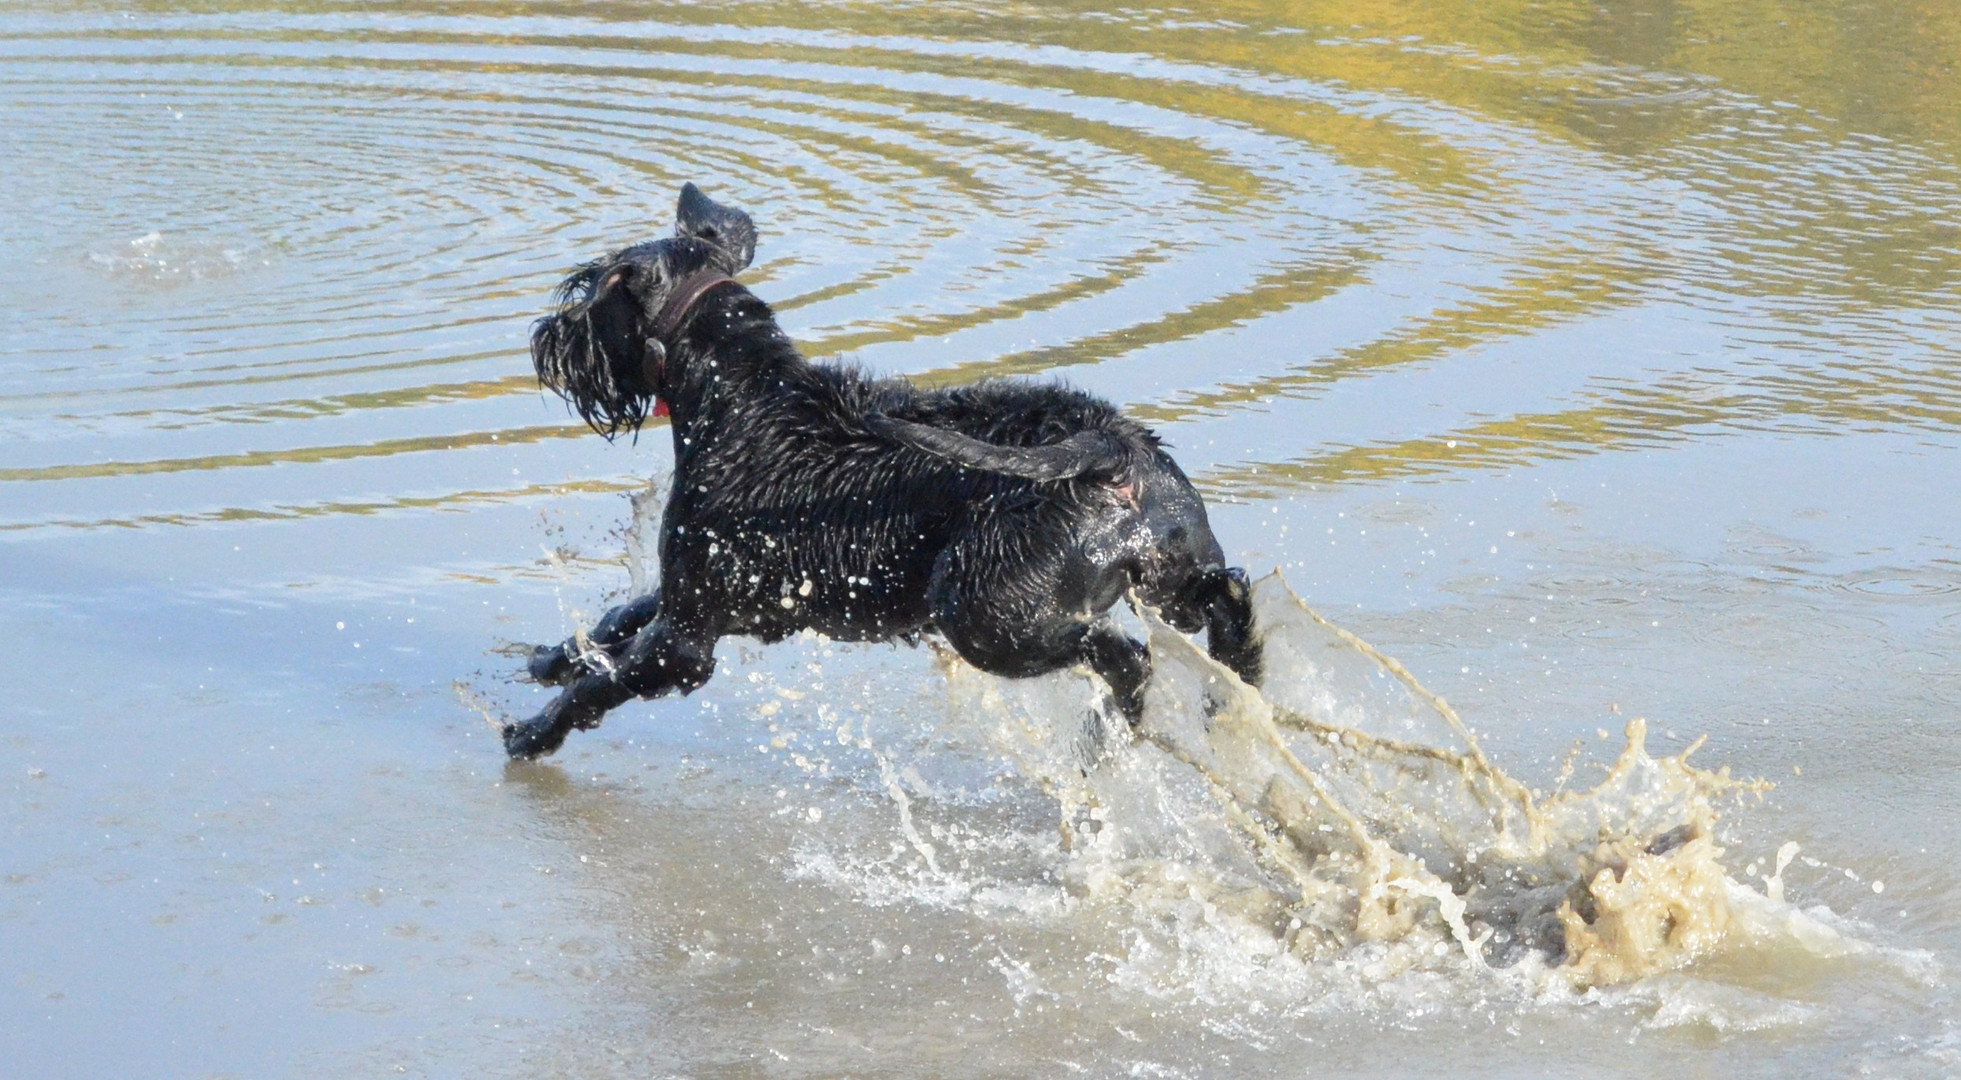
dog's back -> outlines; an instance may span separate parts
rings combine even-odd
[[[706,538],[714,561],[728,560],[748,570],[724,584],[735,631],[773,640],[806,627],[843,639],[876,639],[934,629],[929,587],[943,552],[977,515],[1023,514],[1043,526],[1048,546],[1068,545],[1070,527],[1098,514],[1138,517],[1139,476],[1159,453],[1152,435],[1099,398],[1059,385],[999,381],[945,390],[923,391],[902,380],[870,378],[855,366],[824,364],[760,382],[746,395],[731,398],[679,461],[665,518],[667,532]],[[1054,445],[1086,432],[1102,433],[1128,451],[1121,473],[1088,475],[1051,483],[969,465],[883,437],[875,417],[949,431],[993,446],[1030,448]]]

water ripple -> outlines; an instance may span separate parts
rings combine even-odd
[[[1242,456],[1194,464],[1210,490],[1264,498],[1303,484],[1427,477],[1737,433],[1955,432],[1961,239],[1950,219],[1961,189],[1953,165],[1910,144],[1860,137],[1801,107],[1772,104],[1711,80],[1447,46],[1292,34],[1272,20],[1089,19],[902,8],[888,20],[757,6],[735,27],[682,12],[663,22],[519,6],[459,15],[440,5],[363,13],[20,15],[0,37],[0,106],[11,119],[0,177],[24,211],[0,226],[0,284],[19,306],[7,352],[0,486],[57,484],[84,503],[100,481],[211,472],[225,481],[146,493],[175,508],[140,518],[186,524],[257,505],[361,505],[324,464],[421,452],[460,456],[443,474],[463,492],[532,490],[482,484],[518,448],[574,435],[527,378],[523,331],[566,265],[664,230],[673,190],[690,178],[755,211],[765,235],[751,279],[813,355],[846,355],[935,384],[1060,370],[1122,400],[1182,444],[1215,444],[1227,423]],[[1433,416],[1415,409],[1488,363],[1519,363],[1547,374],[1540,390]],[[1629,157],[1612,125],[1646,117],[1686,125]],[[39,496],[0,517],[11,528],[111,520],[43,512]],[[1566,101],[1558,120],[1510,105],[1526,83]],[[1358,393],[1411,407],[1352,407]]]

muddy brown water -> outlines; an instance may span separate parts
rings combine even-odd
[[[0,759],[0,1074],[26,1076],[1653,1076],[1948,1076],[1960,1071],[1961,887],[1961,15],[1946,3],[1509,3],[1095,8],[1062,4],[0,4]],[[1084,751],[1085,680],[991,685],[919,648],[726,642],[718,678],[694,697],[629,707],[543,766],[507,767],[483,718],[538,706],[497,645],[559,637],[631,588],[641,545],[632,500],[666,471],[665,429],[611,447],[579,428],[529,377],[524,332],[569,264],[666,229],[683,180],[753,212],[764,237],[748,281],[807,349],[938,384],[1000,374],[1064,377],[1156,424],[1208,497],[1227,551],[1396,659],[1457,709],[1490,760],[1545,801],[1603,782],[1638,716],[1650,751],[1776,785],[1716,799],[1708,843],[1747,914],[1689,957],[1599,985],[1472,961],[1403,871],[1414,929],[1303,947],[1282,886],[1226,782],[1207,788],[1169,737]],[[1364,665],[1323,704],[1385,738],[1416,722],[1393,680]],[[1463,748],[1430,717],[1408,739]]]

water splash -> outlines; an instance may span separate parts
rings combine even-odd
[[[1421,975],[1503,977],[1531,994],[1615,988],[1744,950],[1788,951],[1826,960],[1874,951],[1826,922],[1732,878],[1715,835],[1719,804],[1767,787],[1690,764],[1694,749],[1659,759],[1646,750],[1644,721],[1627,724],[1625,748],[1593,788],[1540,796],[1492,762],[1457,713],[1392,659],[1312,612],[1276,573],[1254,585],[1255,607],[1267,639],[1269,678],[1261,689],[1247,686],[1182,635],[1145,613],[1156,669],[1134,745],[1124,748],[1104,708],[1084,709],[1078,691],[1061,681],[1004,684],[954,664],[948,670],[958,714],[979,724],[988,741],[1062,804],[1066,879],[1085,902],[1121,904],[1206,950],[1224,948],[1273,976],[1287,955],[1303,970],[1352,972],[1371,982]],[[1204,998],[1209,976],[1224,997],[1245,975],[1208,974],[1195,954],[1172,960],[1141,945],[1132,978],[1182,985]]]
[[[234,277],[255,267],[270,266],[270,258],[245,243],[226,244],[152,231],[106,251],[89,251],[86,257],[89,265],[114,277],[135,284],[164,285]]]

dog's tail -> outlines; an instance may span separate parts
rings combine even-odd
[[[1055,444],[1032,447],[1012,447],[990,443],[944,428],[896,419],[879,412],[865,415],[864,424],[877,436],[965,467],[1043,482],[1066,480],[1088,474],[1114,474],[1128,470],[1132,457],[1131,450],[1115,433],[1095,430],[1081,432]]]

